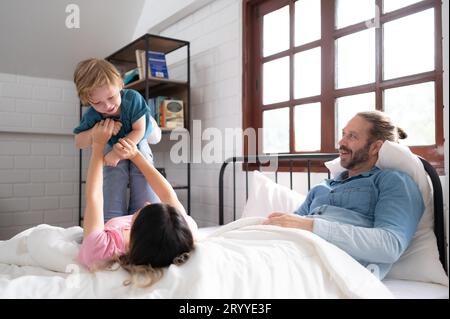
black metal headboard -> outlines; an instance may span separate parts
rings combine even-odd
[[[232,187],[233,193],[233,220],[236,220],[236,163],[264,163],[272,159],[276,159],[279,161],[287,161],[290,163],[289,167],[290,181],[290,189],[293,188],[292,176],[293,172],[293,162],[301,161],[306,162],[308,186],[308,191],[311,187],[310,177],[311,173],[311,162],[316,161],[327,161],[338,157],[338,153],[314,153],[310,154],[293,154],[271,155],[232,157],[226,160],[221,166],[219,178],[219,224],[224,225],[224,176],[225,170],[229,163],[233,163],[233,183]],[[440,260],[445,270],[446,268],[446,247],[444,233],[444,208],[442,188],[439,176],[433,166],[423,158],[419,157],[423,164],[426,171],[430,178],[433,189],[434,211],[434,232],[436,236]],[[246,200],[248,197],[248,170],[245,170]],[[278,170],[275,173],[275,182],[277,182]],[[328,171],[328,177],[331,175]]]
[[[444,208],[442,187],[439,176],[433,166],[427,161],[423,158],[419,157],[424,166],[425,170],[429,176],[432,183],[433,191],[434,215],[434,232],[436,236],[440,260],[446,270],[446,256],[445,252],[446,248],[444,231],[445,233],[444,224]]]

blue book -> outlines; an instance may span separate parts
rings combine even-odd
[[[161,105],[164,100],[168,98],[164,96],[158,96],[153,98],[149,98],[147,102],[151,114],[156,121],[159,127],[160,125],[161,127]]]
[[[160,52],[148,51],[148,56],[147,54],[148,60],[149,70],[151,77],[169,78],[168,74],[168,70],[166,62],[165,54]]]
[[[155,102],[156,104],[155,98],[149,98],[147,103],[149,110],[150,108],[150,113],[152,117],[156,118],[156,109]]]

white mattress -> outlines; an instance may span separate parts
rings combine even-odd
[[[396,298],[401,299],[449,299],[449,287],[438,284],[429,283],[413,281],[387,279],[383,281],[383,282],[393,294]],[[213,226],[209,227],[199,228],[198,238],[203,238],[207,236],[219,228],[221,226]]]
[[[396,298],[403,299],[449,299],[449,287],[438,284],[429,283],[413,281],[399,280],[389,279],[385,279],[383,282],[393,294]]]

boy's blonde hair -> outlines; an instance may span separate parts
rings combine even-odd
[[[89,96],[92,90],[108,85],[115,85],[122,89],[124,85],[120,74],[114,65],[107,61],[102,59],[92,58],[79,62],[74,72],[74,80],[78,94],[82,104],[85,105],[89,104]]]

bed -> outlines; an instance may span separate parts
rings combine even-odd
[[[426,206],[426,210],[412,243],[384,280],[383,284],[390,290],[395,298],[406,299],[449,299],[449,293],[447,272],[446,249],[444,219],[444,207],[441,182],[437,173],[431,164],[424,159],[416,156],[410,152],[409,148],[391,143],[385,142],[380,152],[378,167],[401,170],[411,175],[421,189]],[[293,167],[299,166],[298,163],[302,163],[307,177],[302,179],[307,183],[307,191],[312,187],[311,169],[316,162],[325,163],[328,169],[325,177],[336,176],[343,168],[336,169],[339,164],[338,154],[313,154],[290,154],[274,156],[266,155],[257,157],[231,157],[222,164],[219,177],[219,223],[224,224],[226,207],[228,208],[229,218],[235,220],[238,213],[236,207],[237,198],[236,189],[240,190],[236,185],[236,167],[241,165],[264,167],[256,164],[269,162],[276,157],[277,162],[284,162],[283,171],[270,169],[266,176],[255,175],[249,179],[250,173],[246,170],[245,177],[242,181],[245,185],[245,206],[241,216],[265,216],[272,211],[283,211],[290,212],[302,202],[302,198],[293,193]],[[229,206],[224,199],[227,188],[225,184],[227,167],[232,166],[231,171],[228,175],[228,183],[232,185],[228,190]],[[282,174],[288,175],[289,187],[276,185]],[[248,187],[251,183],[259,189],[253,191]],[[271,175],[272,181],[267,180],[267,175]],[[285,204],[291,201],[296,204]]]
[[[436,251],[425,248],[437,258],[424,258],[422,253],[416,263],[414,251],[402,261],[396,274],[382,283],[367,269],[363,267],[343,251],[310,232],[261,224],[265,217],[251,214],[251,210],[261,212],[260,205],[273,210],[275,202],[281,203],[288,211],[302,200],[302,195],[286,187],[282,188],[267,178],[254,172],[239,174],[243,176],[252,176],[253,184],[246,183],[244,195],[248,196],[242,216],[236,218],[236,194],[225,204],[224,185],[226,178],[225,169],[230,162],[236,168],[239,160],[248,160],[248,158],[233,158],[225,162],[220,173],[220,200],[219,221],[224,224],[224,210],[228,207],[234,207],[233,220],[222,226],[200,229],[196,243],[196,247],[189,260],[181,266],[172,265],[165,269],[162,279],[151,287],[141,288],[134,285],[124,286],[123,282],[129,278],[128,273],[122,269],[112,271],[106,270],[91,273],[78,264],[76,257],[82,238],[82,229],[78,227],[63,228],[46,225],[41,225],[28,229],[8,240],[0,242],[0,298],[168,298],[181,299],[214,298],[229,299],[325,298],[329,299],[342,298],[448,298],[448,279],[439,260],[438,245],[434,245]],[[308,167],[311,161],[333,159],[337,154],[315,154],[311,155],[282,155],[281,159],[306,161]],[[438,215],[434,220],[437,224],[433,237],[442,246],[443,234],[438,231],[444,224]],[[230,189],[236,192],[236,179],[232,178]],[[415,268],[427,269],[426,273],[415,274]],[[307,175],[308,186],[312,186],[311,173]],[[263,193],[270,188],[273,196]],[[412,270],[408,265],[412,257]],[[440,256],[445,264],[445,254]],[[256,201],[259,194],[264,196]]]
[[[135,285],[122,285],[130,277],[124,269],[89,272],[80,266],[75,259],[82,234],[81,227],[62,228],[46,225],[37,226],[17,235],[8,241],[0,243],[0,298],[62,298],[66,299],[83,298],[118,298],[227,299],[324,298],[392,298],[392,293],[370,273],[342,251],[309,232],[272,226],[262,226],[262,217],[250,217],[230,223],[197,240],[195,250],[187,262],[180,266],[172,265],[165,269],[162,279],[149,288],[140,288]]]

